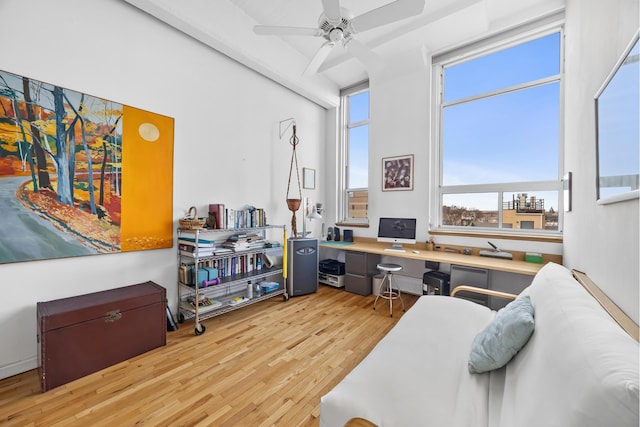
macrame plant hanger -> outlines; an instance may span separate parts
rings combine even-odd
[[[296,134],[296,126],[294,123],[293,128],[293,134],[289,141],[292,146],[292,152],[289,175],[287,190],[287,204],[289,209],[292,213],[292,218],[291,222],[292,230],[292,237],[297,238],[297,233],[296,212],[299,208],[301,204],[301,189],[296,150],[299,140]],[[295,162],[295,169],[298,187],[298,198],[293,198],[289,195],[292,178],[292,174],[294,162]]]

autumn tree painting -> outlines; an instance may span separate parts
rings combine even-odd
[[[4,230],[0,236],[0,262],[12,262],[125,251],[172,247],[172,204],[173,119],[0,70],[0,216]],[[154,201],[148,200],[148,189],[164,189]]]

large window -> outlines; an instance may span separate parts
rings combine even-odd
[[[526,232],[557,233],[561,231],[562,194],[561,189],[561,145],[562,35],[560,29],[524,39],[505,41],[499,46],[484,46],[479,50],[449,60],[445,58],[435,65],[440,77],[438,108],[439,115],[438,190],[435,215],[439,229],[473,227],[478,231],[485,229],[509,231],[526,229]]]
[[[368,219],[368,176],[369,130],[369,91],[367,85],[362,85],[342,92],[341,100],[342,124],[341,143],[344,174],[342,178],[342,221],[357,223],[366,223]]]

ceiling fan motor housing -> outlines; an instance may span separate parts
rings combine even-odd
[[[349,37],[352,33],[350,26],[351,19],[353,18],[354,14],[345,8],[341,8],[341,17],[340,21],[336,23],[329,20],[324,13],[321,14],[318,23],[319,27],[324,33],[324,38],[335,43]]]

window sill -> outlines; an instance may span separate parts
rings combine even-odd
[[[563,236],[558,234],[548,235],[550,234],[542,234],[510,233],[500,233],[488,231],[485,232],[481,231],[472,232],[459,230],[443,230],[433,229],[429,231],[429,235],[454,236],[502,239],[509,240],[532,241],[552,243],[563,243]]]
[[[344,221],[334,224],[337,226],[347,227],[362,228],[369,228],[369,223],[357,222],[353,222]]]
[[[629,192],[604,198],[599,199],[597,202],[598,205],[604,205],[616,203],[635,199],[640,198],[640,190],[634,190]]]

